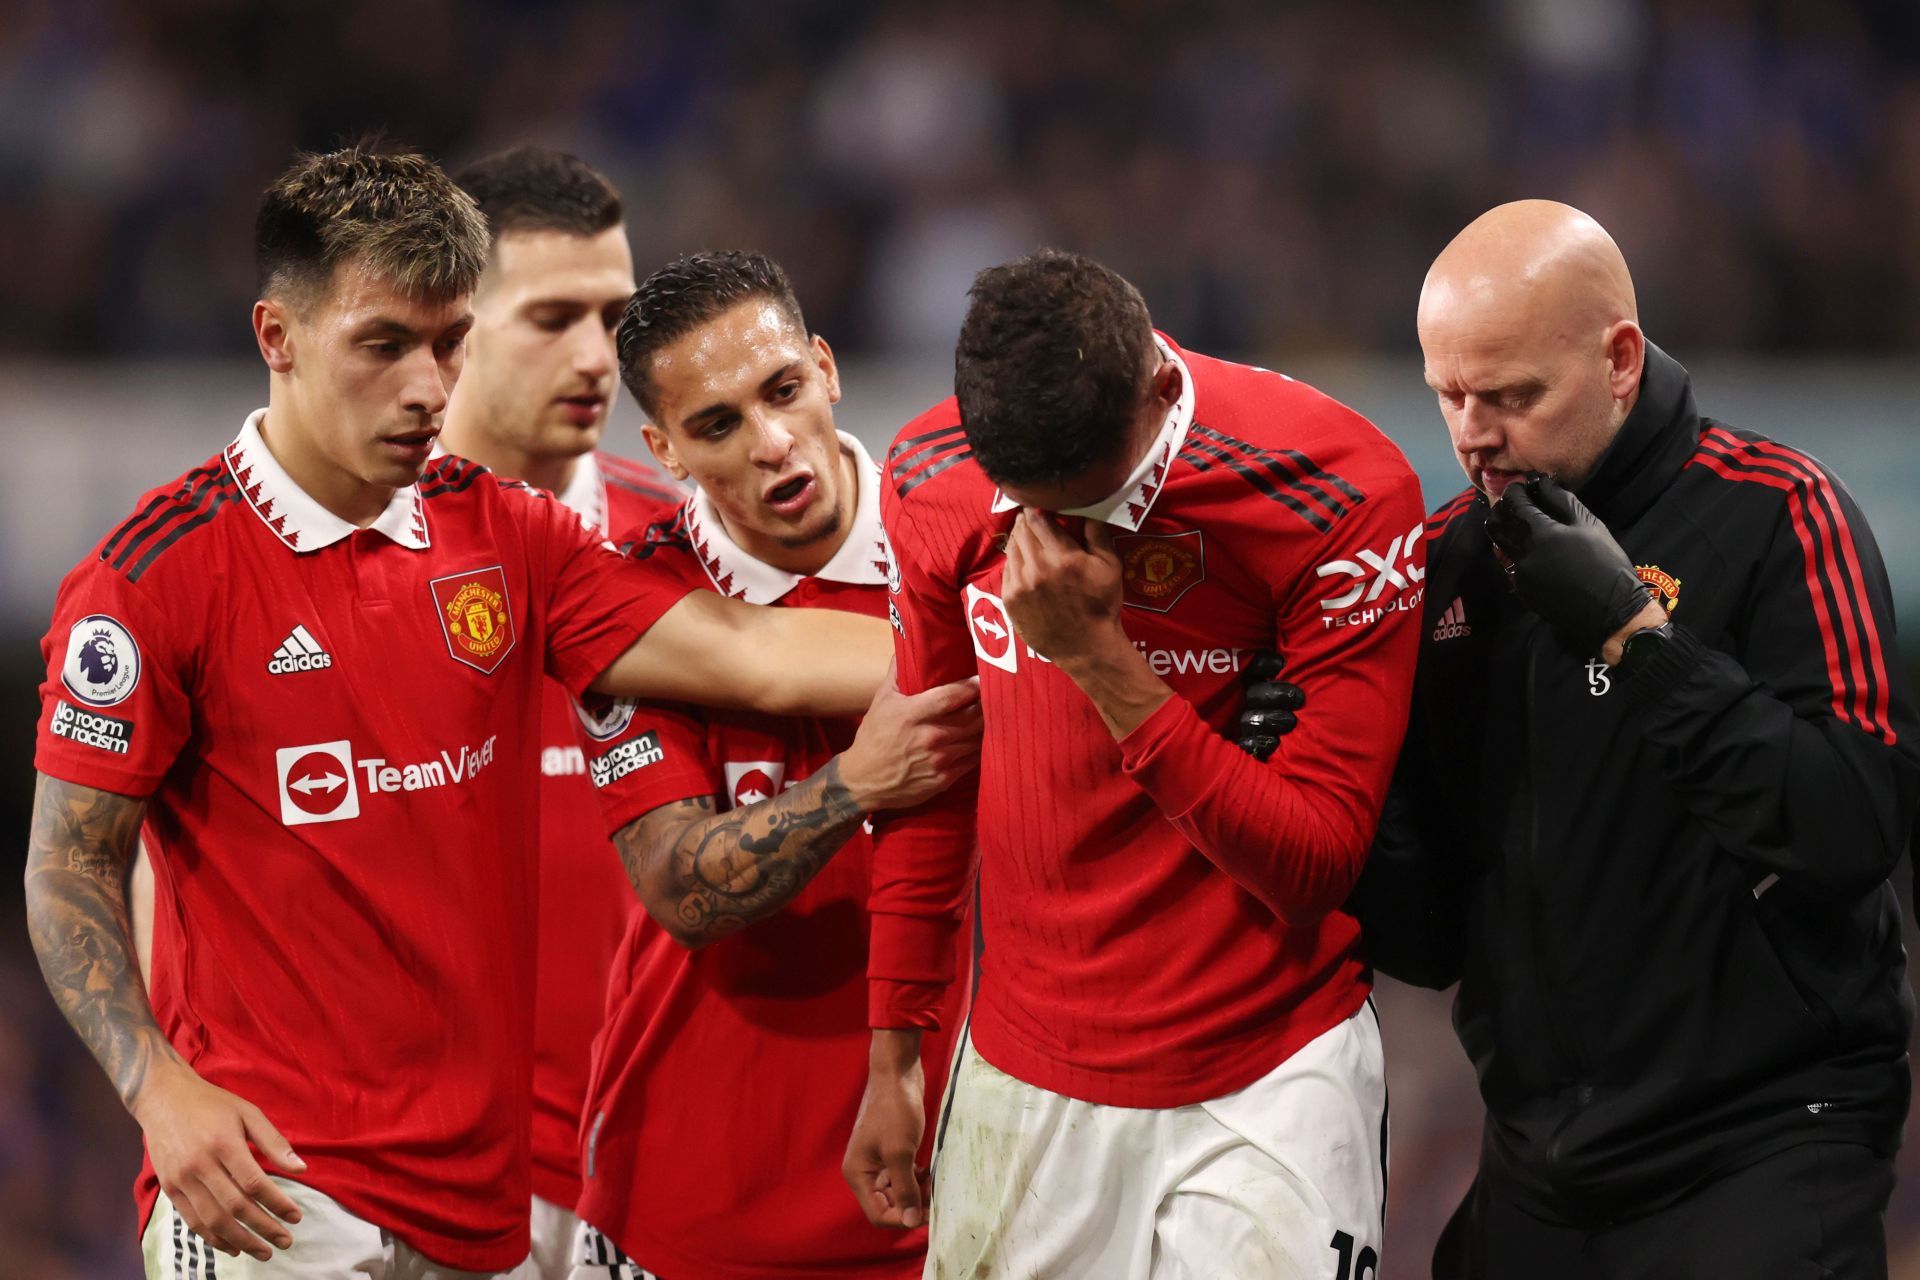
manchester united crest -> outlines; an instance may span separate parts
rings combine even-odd
[[[1658,601],[1668,614],[1672,614],[1677,605],[1681,581],[1655,565],[1637,565],[1635,571],[1640,580],[1652,588]]]
[[[1178,534],[1118,534],[1113,539],[1114,548],[1121,561],[1126,605],[1167,613],[1186,592],[1205,578],[1204,546],[1201,531],[1194,530]]]
[[[435,579],[430,583],[441,626],[447,640],[450,654],[456,660],[490,675],[511,651],[515,636],[504,571],[499,565]]]

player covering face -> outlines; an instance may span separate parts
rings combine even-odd
[[[956,396],[905,426],[888,454],[884,518],[899,567],[896,649],[902,689],[977,673],[986,728],[979,781],[877,825],[869,977],[872,1040],[867,1091],[843,1161],[847,1182],[875,1224],[916,1228],[930,1207],[930,1274],[1137,1276],[1370,1274],[1377,1269],[1385,1155],[1382,1064],[1357,923],[1341,908],[1370,842],[1407,714],[1422,570],[1418,484],[1398,451],[1362,418],[1289,377],[1192,353],[1153,329],[1142,297],[1114,272],[1077,255],[1046,252],[980,274],[956,350]],[[965,974],[955,960],[976,850],[986,962],[943,1114],[930,1187],[920,1161],[927,1033],[947,1028],[938,997]],[[1263,764],[1237,753],[1213,732],[1231,717],[1248,655],[1273,646],[1314,707]]]
[[[252,326],[270,375],[268,404],[220,455],[152,495],[64,583],[50,636],[27,891],[31,933],[50,987],[144,1129],[149,1165],[141,1190],[153,1274],[212,1247],[262,1260],[306,1237],[323,1275],[359,1268],[355,1250],[402,1251],[462,1270],[503,1271],[525,1257],[528,1172],[524,1133],[531,1011],[532,743],[543,669],[576,690],[721,702],[780,714],[863,709],[884,671],[884,625],[842,613],[768,610],[671,587],[589,534],[569,511],[457,460],[430,461],[474,321],[469,299],[489,247],[477,210],[428,160],[356,149],[303,159],[267,191],[256,232],[262,287]],[[158,873],[155,995],[151,1005],[131,961],[122,879],[141,824]]]

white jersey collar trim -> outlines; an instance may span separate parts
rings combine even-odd
[[[888,579],[888,558],[880,511],[880,471],[858,439],[845,432],[837,432],[843,448],[853,456],[858,490],[855,515],[845,541],[828,563],[813,575],[793,574],[766,564],[744,551],[729,534],[706,492],[697,489],[686,505],[688,529],[697,556],[717,591],[759,606],[774,603],[808,577],[854,585],[884,585]]]
[[[358,527],[330,512],[299,487],[269,450],[259,430],[267,411],[264,407],[250,414],[237,437],[225,450],[225,460],[250,508],[285,545],[297,552],[309,552],[335,544],[356,532]],[[424,506],[416,483],[395,491],[385,509],[368,528],[384,535],[396,544],[416,550],[431,546]]]
[[[1100,501],[1058,514],[1092,519],[1131,531],[1139,530],[1164,486],[1169,468],[1182,447],[1193,420],[1195,393],[1192,377],[1184,361],[1170,343],[1156,334],[1155,341],[1162,355],[1176,367],[1181,380],[1181,390],[1167,414],[1160,432],[1126,481],[1116,491]],[[1019,505],[996,489],[990,510],[999,513],[1017,509]]]

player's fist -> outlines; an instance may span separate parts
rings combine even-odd
[[[940,686],[912,695],[900,694],[893,668],[875,696],[853,742],[839,759],[839,772],[857,807],[866,812],[908,808],[932,798],[977,765],[983,728],[977,677]]]
[[[1261,651],[1254,656],[1245,675],[1247,686],[1243,709],[1236,718],[1233,735],[1239,746],[1260,761],[1265,762],[1277,747],[1280,738],[1297,727],[1297,714],[1305,705],[1305,693],[1300,687],[1281,679],[1285,664],[1283,656],[1274,651]]]
[[[1091,651],[1110,632],[1119,632],[1123,593],[1121,564],[1113,548],[1110,527],[1092,519],[1084,525],[1084,545],[1059,526],[1053,514],[1024,507],[1016,518],[1007,546],[1001,585],[1002,598],[1019,638],[1036,652],[1054,663],[1065,663]]]
[[[202,1079],[182,1062],[157,1066],[130,1107],[142,1129],[160,1187],[191,1230],[232,1257],[244,1252],[262,1261],[271,1261],[274,1247],[289,1249],[294,1241],[286,1225],[300,1222],[300,1210],[253,1157],[255,1148],[283,1173],[300,1173],[307,1166],[256,1106]]]
[[[873,1034],[869,1078],[843,1162],[843,1175],[869,1220],[876,1226],[898,1229],[914,1229],[924,1224],[932,1188],[929,1171],[915,1163],[925,1128],[923,1069],[919,1057],[919,1032],[907,1030],[876,1030]]]

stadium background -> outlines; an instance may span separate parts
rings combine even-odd
[[[1424,266],[1456,229],[1493,202],[1540,194],[1580,204],[1613,230],[1635,272],[1646,331],[1693,370],[1709,411],[1815,452],[1847,478],[1875,525],[1906,616],[1920,611],[1920,364],[1920,7],[1907,0],[1459,0],[1455,5],[1002,1],[885,6],[848,0],[709,0],[701,5],[347,0],[250,5],[224,0],[9,0],[0,25],[0,718],[0,829],[25,846],[40,634],[60,575],[149,487],[228,440],[266,385],[246,331],[255,194],[298,146],[322,147],[374,127],[454,162],[518,141],[563,145],[602,167],[625,192],[638,271],[695,247],[762,247],[787,264],[810,317],[846,362],[844,424],[874,443],[949,388],[951,343],[972,271],[1046,242],[1100,255],[1140,284],[1160,324],[1189,346],[1248,358],[1311,380],[1367,412],[1415,458],[1432,506],[1460,488],[1413,344],[1412,312]],[[18,1280],[136,1275],[128,1193],[138,1134],[40,986],[12,878],[0,896],[0,1273]],[[1416,1276],[1476,1157],[1479,1105],[1440,996],[1390,986],[1382,992],[1395,1121],[1387,1274]],[[1896,1276],[1920,1277],[1920,1150],[1909,1146],[1890,1218]],[[610,445],[641,450],[630,401],[615,412]],[[1920,655],[1920,628],[1902,639],[1909,668]]]

